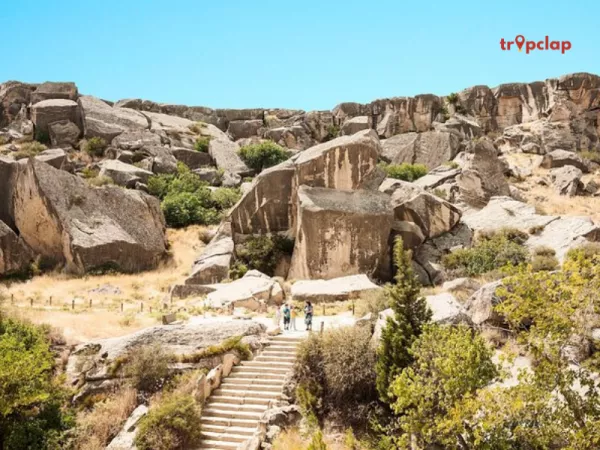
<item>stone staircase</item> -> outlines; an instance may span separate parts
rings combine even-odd
[[[295,359],[296,347],[303,337],[279,335],[271,338],[269,344],[257,357],[233,368],[232,372],[209,398],[202,412],[201,426],[202,430],[202,438],[201,449],[237,449],[239,445],[251,439],[258,428],[260,419],[265,411],[278,405],[282,395],[285,377],[291,372]]]

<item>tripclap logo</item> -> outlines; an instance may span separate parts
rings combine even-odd
[[[537,50],[549,50],[556,51],[560,50],[562,54],[571,49],[572,46],[570,41],[550,41],[547,35],[544,40],[536,41],[528,41],[522,34],[515,37],[514,41],[505,41],[504,37],[500,41],[500,46],[503,51],[510,50],[513,45],[515,45],[520,53],[525,46],[525,53],[528,54],[532,51]]]

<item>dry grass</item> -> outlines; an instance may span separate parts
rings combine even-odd
[[[80,413],[78,420],[78,426],[75,447],[78,450],[103,450],[110,441],[120,430],[126,420],[135,408],[137,404],[136,391],[132,389],[126,389],[117,392],[112,396],[102,402],[96,404],[93,410]]]
[[[195,258],[204,246],[198,237],[203,228],[198,225],[179,230],[168,230],[168,237],[173,258],[155,270],[137,274],[111,274],[95,276],[75,277],[55,272],[37,276],[26,282],[14,282],[4,288],[0,287],[5,306],[10,304],[10,297],[14,297],[14,309],[18,309],[20,315],[37,323],[44,322],[64,330],[65,337],[71,342],[77,342],[122,335],[155,323],[156,319],[147,314],[150,308],[158,308],[165,298],[171,285],[181,281],[189,272]],[[88,291],[106,285],[120,289],[120,294],[109,293],[105,294],[92,293]],[[144,314],[140,314],[141,304],[144,304]],[[75,311],[70,310],[75,299]],[[122,302],[124,313],[120,312]],[[52,306],[48,304],[52,296]],[[92,299],[92,308],[88,306]],[[33,309],[30,305],[33,298]]]
[[[311,441],[311,435],[304,436],[297,428],[292,428],[282,432],[275,440],[272,445],[272,450],[305,450],[309,445]],[[337,439],[325,434],[324,439],[328,450],[353,450],[343,442],[343,436],[338,436]]]

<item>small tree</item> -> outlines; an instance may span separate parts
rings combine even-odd
[[[239,154],[246,164],[257,172],[260,172],[266,168],[274,166],[288,159],[290,154],[282,147],[272,141],[266,141],[261,143],[241,147]]]
[[[386,294],[395,316],[388,318],[386,326],[382,331],[382,336],[377,358],[377,389],[381,399],[386,402],[390,403],[389,386],[394,379],[406,367],[412,362],[412,356],[409,351],[410,347],[422,331],[423,327],[431,318],[431,313],[424,298],[420,296],[420,285],[412,269],[412,252],[404,250],[402,238],[397,238],[394,247],[394,262],[397,268],[395,279],[396,285],[387,288]]]

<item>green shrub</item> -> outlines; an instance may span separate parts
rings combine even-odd
[[[241,278],[247,273],[249,269],[246,265],[239,261],[235,261],[230,267],[228,275],[229,279],[234,280]]]
[[[157,405],[150,409],[148,413],[140,422],[138,433],[135,440],[135,444],[139,450],[182,450],[197,446],[200,442],[201,437],[200,426],[200,413],[199,409],[190,396],[165,396]]]
[[[456,276],[476,276],[509,266],[517,266],[529,261],[529,253],[523,245],[528,235],[516,229],[501,229],[503,230],[481,233],[473,248],[460,249],[442,257],[442,265]]]
[[[586,150],[580,152],[580,156],[591,161],[595,163],[600,164],[600,152],[596,151],[592,151]]]
[[[136,349],[128,354],[123,368],[125,376],[129,378],[133,386],[137,389],[144,392],[155,392],[160,389],[168,377],[169,373],[168,365],[171,358],[160,345],[156,344],[141,347]]]
[[[197,138],[194,144],[194,149],[199,152],[201,152],[208,153],[211,139],[209,136],[202,136]]]
[[[458,169],[460,166],[457,162],[453,161],[448,161],[444,163],[444,166],[454,169]]]
[[[212,208],[206,208],[202,199],[197,193],[182,192],[167,195],[161,204],[162,209],[168,226],[176,228],[186,226],[192,224],[214,224],[219,222],[220,216],[216,209]]]
[[[313,414],[320,418],[330,417],[351,424],[364,424],[369,411],[377,401],[375,364],[376,356],[375,351],[370,342],[372,333],[368,327],[345,327],[330,330],[321,335],[313,335],[299,346],[296,363],[294,367],[294,377],[298,384],[296,393],[301,407],[305,414]]]
[[[340,134],[341,130],[340,130],[339,126],[332,124],[327,127],[326,131],[327,131],[326,135],[324,139],[325,142],[332,140],[340,136]]]
[[[162,200],[164,199],[169,192],[169,189],[171,184],[175,178],[175,175],[167,174],[161,174],[149,177],[148,184],[148,190],[150,194],[157,197]]]
[[[241,147],[239,151],[240,156],[249,167],[258,173],[265,169],[276,165],[288,159],[290,155],[284,148],[272,141],[267,141],[260,143]]]
[[[221,187],[212,192],[212,198],[218,210],[227,210],[231,208],[238,202],[242,195],[241,190],[234,188]]]
[[[40,129],[36,129],[35,131],[35,135],[34,139],[38,142],[46,145],[50,144],[50,137],[48,131],[45,131]]]
[[[310,443],[308,447],[307,446],[307,450],[327,450],[328,448],[324,440],[322,431],[321,430],[317,430],[313,435]]]
[[[189,130],[196,134],[201,134],[203,129],[205,129],[207,126],[206,122],[198,121],[188,126]]]
[[[265,235],[250,237],[244,244],[239,246],[236,250],[237,261],[239,261],[249,269],[257,270],[267,275],[272,276],[279,261],[284,255],[291,255],[294,245],[294,241],[278,235],[269,236]]]
[[[45,145],[40,143],[36,141],[31,141],[33,142],[28,142],[21,145],[18,151],[11,154],[17,159],[17,160],[36,156],[47,149]]]
[[[555,270],[559,266],[559,262],[555,256],[535,255],[532,259],[531,264],[532,268],[535,272],[540,271],[550,271]]]
[[[93,137],[83,142],[83,150],[90,155],[96,157],[100,157],[104,155],[104,150],[106,149],[107,145],[106,141],[102,138],[98,137]]]
[[[384,171],[388,177],[405,181],[412,182],[422,177],[427,174],[427,167],[421,164],[415,164],[404,163],[400,164],[380,164],[380,166]]]
[[[98,176],[99,172],[98,170],[95,170],[89,167],[85,167],[82,171],[82,174],[83,178],[88,179],[95,178]]]
[[[455,105],[459,103],[460,99],[458,94],[456,93],[452,93],[447,96],[447,100],[449,104]]]
[[[115,181],[111,178],[107,176],[95,176],[97,177],[87,179],[88,184],[92,186],[99,187],[105,186],[108,185],[113,185]]]

